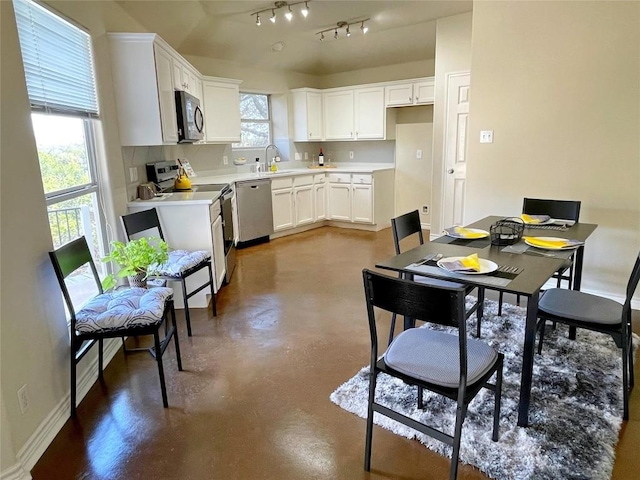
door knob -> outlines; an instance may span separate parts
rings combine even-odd
[[[448,169],[447,172],[448,174],[452,174],[454,173],[454,169],[450,168],[452,169]]]

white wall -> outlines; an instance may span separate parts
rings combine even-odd
[[[600,225],[585,248],[583,290],[622,296],[640,245],[640,32],[640,2],[516,2],[485,1],[474,3],[469,148],[466,219],[472,221],[488,214],[520,214],[523,196],[582,200],[581,221]],[[494,129],[494,144],[478,144],[479,130]]]

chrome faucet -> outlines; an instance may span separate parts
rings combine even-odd
[[[275,149],[275,156],[280,156],[280,153],[278,147],[274,144],[269,144],[265,149],[265,169],[269,170],[269,164],[268,160],[267,155],[269,148],[271,148]]]

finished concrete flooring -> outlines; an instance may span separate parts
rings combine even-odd
[[[77,419],[68,421],[31,472],[35,480],[106,479],[248,479],[448,479],[449,460],[433,453],[420,444],[375,427],[371,473],[363,471],[365,420],[336,407],[328,398],[331,392],[369,362],[369,338],[361,275],[362,269],[394,254],[390,229],[375,233],[325,227],[240,250],[233,280],[218,295],[218,317],[213,317],[210,309],[192,309],[193,337],[187,337],[182,310],[177,311],[184,372],[178,372],[172,345],[163,357],[170,408],[162,408],[156,362],[146,353],[123,354],[120,350],[106,369],[103,383],[97,382],[79,405]],[[640,389],[636,388],[631,399],[631,420],[622,428],[613,475],[614,480],[640,478],[640,461],[637,453],[640,442]],[[458,479],[483,479],[488,478],[472,467],[461,464]]]

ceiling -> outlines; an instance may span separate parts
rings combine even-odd
[[[257,27],[254,12],[274,7],[275,2],[238,0],[234,1],[201,0],[163,1],[143,1],[122,0],[117,2],[125,11],[151,32],[157,33],[181,54],[215,58],[269,70],[282,70],[313,75],[324,75],[435,58],[436,19],[472,11],[472,0],[364,1],[309,0],[309,16],[305,19],[299,12],[301,5],[291,6],[295,18],[290,22],[283,17],[287,7],[276,10],[277,21],[274,25],[269,21],[270,11],[261,15],[262,25]],[[344,37],[344,29],[339,31],[341,39],[335,40],[331,31],[321,43],[316,32],[333,27],[340,21],[351,22],[368,18],[369,31],[365,36],[361,32],[359,23],[350,28],[353,34],[348,38]],[[278,42],[285,44],[279,52],[271,47]]]

